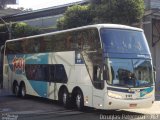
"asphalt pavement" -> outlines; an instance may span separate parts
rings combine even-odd
[[[77,110],[73,108],[71,109],[67,109],[65,108],[56,101],[36,97],[28,96],[27,98],[23,99],[10,94],[6,91],[2,90],[0,90],[0,119],[3,120],[91,120],[89,119],[96,120],[122,120],[120,119],[127,120],[137,120],[141,119],[154,120],[159,120],[160,118],[160,96],[156,96],[156,100],[155,102],[151,108],[144,109],[116,110],[98,110],[86,107],[83,111],[77,111]]]

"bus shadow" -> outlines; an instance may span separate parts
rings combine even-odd
[[[137,115],[144,115],[139,113],[133,112],[131,112],[123,110],[104,110],[96,109],[89,107],[84,107],[84,109],[80,112],[91,113],[99,114],[114,115],[112,114],[117,115],[127,114],[129,115],[131,114],[134,115],[132,114]],[[42,98],[41,96],[41,98],[33,96],[27,95],[27,97],[23,98],[19,98],[21,99],[25,99],[34,101],[45,104],[50,104],[48,105],[53,104],[54,104],[54,105],[59,107],[63,107],[64,106],[57,101],[58,100],[53,100],[45,98]],[[71,110],[78,111],[73,104],[72,106],[68,108],[63,108],[66,109]]]
[[[62,110],[69,110],[75,112],[79,112],[76,114],[79,115],[78,113],[83,114],[91,114],[97,117],[98,117],[103,120],[104,119],[109,119],[107,118],[114,119],[120,119],[124,118],[125,120],[129,120],[127,119],[128,115],[130,117],[134,116],[135,119],[139,117],[139,116],[143,116],[144,114],[137,113],[123,110],[101,110],[88,107],[83,107],[85,108],[81,111],[79,111],[73,106],[69,108],[64,108],[58,101],[52,100],[45,98],[41,98],[33,96],[28,95],[24,98],[20,98],[20,97],[17,99],[26,100],[33,101],[33,103],[45,104],[49,106],[54,105],[56,107],[57,107]],[[17,97],[13,95],[10,95],[6,96],[6,97],[14,99],[18,98]],[[50,110],[52,110],[51,108]]]

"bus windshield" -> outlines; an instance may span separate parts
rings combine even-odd
[[[100,33],[103,45],[104,51],[104,52],[111,53],[133,53],[144,54],[148,54],[149,52],[149,50],[146,39],[142,31],[129,30],[125,29],[112,29],[104,28],[100,30],[101,33]]]
[[[153,85],[152,74],[152,67],[151,62],[150,60],[136,59],[110,59],[111,76],[111,80],[109,84],[116,86],[127,87],[147,87]]]

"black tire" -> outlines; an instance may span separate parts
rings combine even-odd
[[[20,96],[20,97],[25,98],[26,96],[26,88],[25,84],[21,84],[19,92]]]
[[[71,100],[68,92],[67,89],[62,89],[64,90],[60,91],[60,100],[59,98],[60,103],[62,103],[65,108],[70,108],[70,102]]]
[[[81,111],[82,109],[83,111],[84,105],[84,98],[82,93],[79,89],[79,91],[77,91],[75,99],[76,108]]]
[[[14,83],[13,86],[13,94],[15,94],[15,96],[19,96],[19,88],[18,83]]]

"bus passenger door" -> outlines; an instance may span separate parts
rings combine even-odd
[[[105,86],[104,88],[105,85],[105,80],[104,82],[105,77],[103,76],[105,76],[103,68],[105,67],[102,65],[94,65],[93,68],[93,107],[100,109],[102,109],[104,105],[104,95],[105,91],[104,93],[105,89],[104,90]]]
[[[102,109],[104,101],[104,94],[105,88],[104,90],[105,82],[103,76],[104,69],[104,65],[102,63],[102,54],[98,54],[97,52],[91,52],[85,53],[87,52],[82,52],[81,54],[85,63],[87,70],[92,82],[93,87],[92,88],[92,94],[93,98],[92,98],[93,103],[93,107],[97,108]]]

